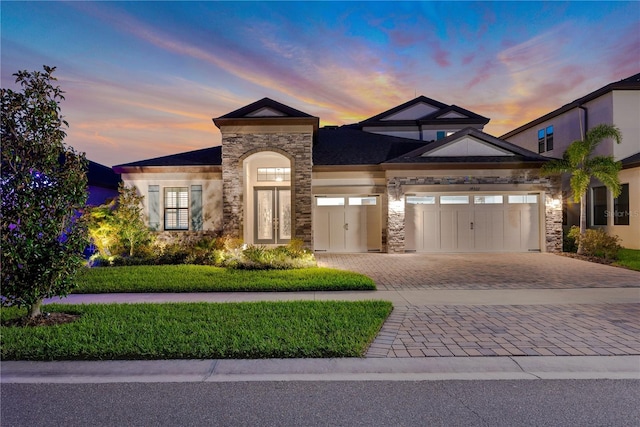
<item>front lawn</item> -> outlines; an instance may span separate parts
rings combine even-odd
[[[47,311],[79,314],[75,322],[53,326],[24,327],[7,325],[7,321],[26,315],[26,311],[15,308],[2,308],[1,319],[1,360],[125,360],[150,359],[302,358],[359,357],[363,355],[392,309],[392,303],[383,301],[363,301],[349,302],[327,301],[294,301],[296,302],[206,303],[139,304],[46,305]]]
[[[621,249],[618,253],[618,259],[615,264],[623,266],[633,270],[640,271],[640,250],[628,249]]]
[[[86,268],[79,273],[77,280],[79,286],[72,292],[77,293],[149,292],[206,292],[239,291],[320,291],[345,290],[375,290],[375,285],[372,279],[361,274],[341,270],[317,267],[301,269],[283,270],[241,270],[199,265],[164,265],[152,266],[145,265],[141,266]]]

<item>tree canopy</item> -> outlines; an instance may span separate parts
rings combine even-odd
[[[81,213],[87,198],[87,163],[84,153],[79,153],[63,143],[68,125],[61,114],[60,101],[64,100],[63,91],[55,85],[54,67],[44,66],[42,72],[19,71],[14,75],[21,90],[0,89],[2,114],[0,135],[2,139],[0,193],[2,202],[0,216],[2,252],[1,282],[2,304],[28,307],[31,318],[39,315],[43,298],[67,295],[74,285],[74,275],[83,262],[82,253],[87,244],[87,235]]]

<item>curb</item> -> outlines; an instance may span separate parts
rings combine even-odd
[[[448,380],[521,380],[556,379],[640,379],[640,356],[523,356],[519,357],[458,357],[372,359],[270,359],[248,360],[162,360],[140,361],[66,361],[46,362],[24,361],[5,361],[0,368],[0,383],[99,383],[220,382],[259,381],[421,381]]]

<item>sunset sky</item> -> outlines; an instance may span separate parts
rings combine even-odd
[[[484,131],[497,136],[613,81],[640,72],[640,2],[184,2],[1,2],[1,85],[14,88],[13,73],[19,70],[42,70],[42,64],[58,67],[55,74],[67,96],[61,108],[70,125],[66,142],[95,161],[109,166],[221,144],[220,134],[211,120],[266,96],[320,118],[322,126],[357,122],[421,95],[460,106],[491,119]]]

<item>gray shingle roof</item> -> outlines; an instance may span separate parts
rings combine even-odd
[[[88,161],[87,179],[89,185],[113,189],[118,189],[118,186],[121,181],[121,177],[110,168],[101,164],[92,161]]]
[[[418,141],[404,138],[382,135],[366,132],[346,126],[340,127],[327,127],[319,129],[317,140],[313,148],[313,165],[376,165],[425,145],[425,141]]]
[[[415,150],[390,160],[385,163],[395,164],[404,163],[419,164],[438,163],[500,163],[545,162],[551,159],[540,155],[471,127],[468,127],[449,136],[440,140],[425,145]],[[465,136],[469,136],[475,138],[488,144],[509,152],[513,154],[508,156],[435,156],[423,157],[423,155],[436,150]]]
[[[114,171],[118,168],[127,167],[163,166],[203,166],[220,165],[222,164],[221,153],[221,146],[214,146],[216,147],[207,148],[181,153],[128,163],[114,166]]]
[[[487,118],[455,105],[448,105],[424,96],[420,96],[414,99],[381,113],[367,119],[357,124],[359,128],[365,127],[390,126],[402,126],[413,125],[418,126],[422,125],[449,124],[453,125],[466,124],[486,124],[491,120]],[[385,118],[409,108],[414,105],[422,103],[428,104],[438,109],[437,110],[416,119],[404,120],[382,120]],[[442,118],[441,116],[451,112],[458,113],[467,117]]]
[[[621,162],[624,168],[627,168],[640,166],[640,152],[628,157],[621,160]]]
[[[264,108],[267,108],[281,112],[286,117],[298,117],[311,118],[313,116],[266,97],[262,99],[238,109],[219,117],[223,119],[238,118],[246,118],[247,115]],[[284,117],[282,116],[272,116],[275,117]]]

